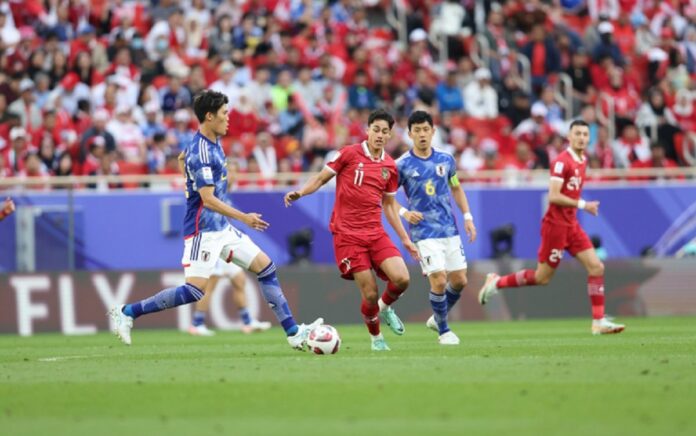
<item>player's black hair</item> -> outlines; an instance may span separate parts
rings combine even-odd
[[[194,98],[193,105],[194,112],[199,122],[203,123],[207,113],[217,114],[218,110],[225,104],[229,102],[228,96],[220,92],[209,90],[204,90]]]
[[[378,120],[385,120],[388,124],[390,129],[394,126],[395,121],[392,115],[383,109],[378,109],[372,112],[371,112],[368,118],[368,126],[372,125],[372,123]]]
[[[418,110],[414,112],[409,116],[408,121],[408,130],[411,130],[412,125],[427,122],[432,128],[434,125],[432,117],[428,112]]]
[[[570,124],[569,131],[573,129],[573,127],[578,126],[585,127],[589,128],[589,124],[586,122],[582,120],[575,120]]]

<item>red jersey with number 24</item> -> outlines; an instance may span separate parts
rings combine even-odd
[[[587,160],[584,156],[581,158],[569,147],[564,151],[552,162],[550,167],[551,175],[551,180],[558,180],[562,181],[561,193],[566,196],[576,200],[580,199],[586,171]],[[553,224],[571,226],[577,225],[577,208],[550,204],[544,220]]]
[[[382,224],[382,203],[383,195],[396,195],[398,187],[398,174],[394,160],[383,151],[379,158],[373,158],[370,153],[366,142],[343,147],[326,167],[336,174],[336,197],[329,228],[333,234],[348,234],[359,237],[364,236],[372,236],[384,231]]]

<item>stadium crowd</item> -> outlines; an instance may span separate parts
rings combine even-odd
[[[596,168],[669,167],[694,165],[696,62],[696,3],[682,0],[517,0],[485,1],[484,28],[476,28],[475,0],[400,0],[396,2],[373,0],[0,0],[0,175],[38,177],[69,175],[178,173],[176,157],[194,135],[198,124],[189,106],[195,94],[206,87],[221,91],[230,97],[230,130],[221,143],[240,172],[261,174],[260,186],[272,186],[275,173],[319,170],[330,151],[363,139],[367,114],[376,107],[387,107],[398,119],[388,150],[394,157],[409,149],[405,120],[413,109],[424,109],[435,115],[438,127],[434,145],[454,153],[461,170],[544,168],[566,146],[564,138],[569,119],[579,117],[591,124],[590,166]],[[385,18],[388,8],[401,8],[405,15],[407,44],[401,44]],[[572,82],[573,106],[559,104],[559,82],[566,74]],[[443,35],[447,41],[447,62],[439,62],[435,35]],[[489,55],[482,58],[475,36],[484,36]],[[522,56],[528,59],[530,84],[525,83]]]

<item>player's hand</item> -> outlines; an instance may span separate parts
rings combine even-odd
[[[3,218],[10,215],[11,214],[15,211],[15,205],[13,201],[10,197],[7,197],[4,201],[2,207],[0,211],[0,218]]]
[[[284,197],[284,202],[286,207],[287,207],[291,206],[292,202],[297,201],[300,197],[301,199],[301,195],[299,191],[292,191],[287,193]]]
[[[269,223],[268,223],[261,219],[262,214],[252,213],[247,213],[242,220],[243,223],[252,228],[259,231],[264,231],[269,227]]]
[[[409,252],[412,257],[416,260],[420,261],[420,255],[418,250],[414,243],[409,239],[404,239],[406,240],[402,240],[402,242],[404,246]]]
[[[415,211],[408,211],[404,213],[404,217],[407,221],[409,223],[414,225],[419,223],[419,222],[423,220],[423,215],[421,212]]]
[[[584,210],[595,216],[597,216],[598,215],[599,201],[587,201]]]
[[[475,241],[477,236],[477,231],[475,226],[473,220],[466,220],[465,219],[464,224],[465,231],[469,238],[469,242],[471,243]]]

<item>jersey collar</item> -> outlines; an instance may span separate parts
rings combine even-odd
[[[572,147],[568,146],[567,150],[573,159],[574,160],[578,163],[584,163],[586,159],[585,155],[581,158],[573,151]]]
[[[361,145],[364,152],[366,156],[372,160],[377,162],[382,161],[385,159],[385,152],[383,147],[381,154],[379,158],[373,158],[369,150],[367,143],[367,141],[363,141]]]

